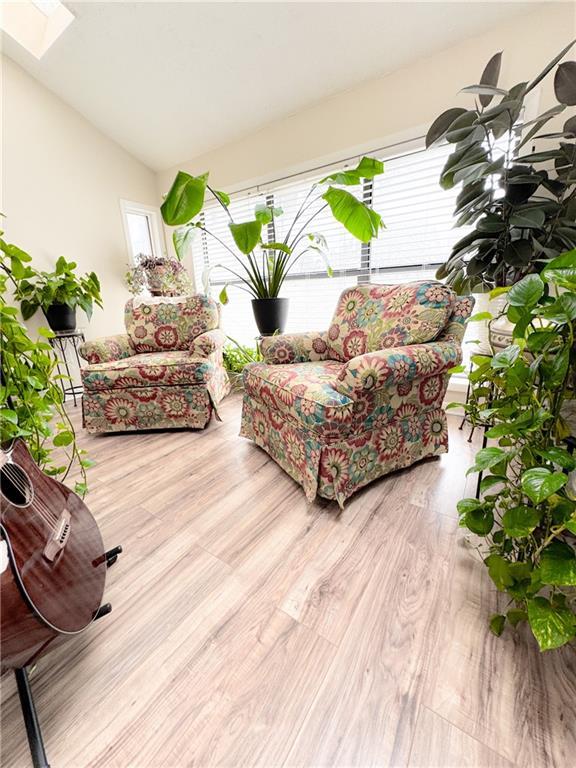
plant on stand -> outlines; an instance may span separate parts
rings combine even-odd
[[[574,642],[576,630],[576,457],[570,453],[570,429],[565,418],[565,406],[575,397],[576,349],[576,117],[566,119],[560,131],[541,134],[546,123],[576,103],[576,62],[559,63],[571,46],[567,46],[537,77],[506,90],[498,87],[500,53],[491,59],[479,83],[463,90],[479,97],[474,110],[450,109],[437,119],[428,133],[428,144],[444,137],[456,145],[440,177],[443,187],[464,183],[457,201],[458,223],[473,228],[455,245],[451,257],[439,273],[460,293],[482,286],[506,300],[501,313],[509,323],[508,343],[495,348],[497,353],[472,355],[471,395],[464,409],[473,424],[485,427],[489,444],[478,452],[469,473],[482,473],[477,498],[462,499],[458,504],[461,525],[483,539],[478,549],[494,584],[506,599],[504,607],[489,620],[492,631],[499,636],[507,624],[513,627],[526,623],[543,651]],[[554,91],[559,104],[523,126],[521,134],[516,128],[526,97],[555,68]],[[528,144],[538,141],[553,142],[553,148],[529,153]],[[487,312],[475,318],[492,317]]]
[[[575,397],[576,347],[576,249],[549,261],[540,274],[529,274],[510,288],[508,294],[508,316],[512,323],[513,343],[493,356],[473,356],[474,369],[470,375],[474,394],[464,408],[474,424],[491,424],[485,435],[496,443],[479,451],[469,472],[483,472],[478,498],[465,498],[457,503],[462,525],[484,539],[484,546],[479,548],[494,584],[508,598],[504,610],[491,617],[490,626],[495,635],[501,634],[507,622],[515,628],[520,622],[527,622],[542,651],[559,647],[576,639],[576,456],[567,451],[565,440],[571,432],[563,416],[563,408],[568,400]]]
[[[487,64],[478,84],[465,87],[462,92],[477,97],[473,108],[456,107],[446,110],[432,123],[426,138],[427,147],[443,139],[455,147],[442,170],[440,184],[447,190],[461,183],[456,205],[457,225],[470,229],[453,247],[451,255],[437,273],[438,278],[446,280],[458,293],[488,292],[495,288],[510,286],[527,274],[541,271],[544,262],[576,246],[576,176],[572,173],[575,149],[573,139],[576,134],[576,116],[564,117],[562,130],[542,134],[545,125],[576,103],[575,62],[566,62],[557,66],[554,81],[554,91],[558,104],[527,122],[521,122],[527,97],[552,71],[570,49],[572,42],[535,78],[504,89],[498,85],[502,53],[495,54]],[[509,341],[509,328],[501,322],[498,343],[505,346]],[[537,152],[529,151],[535,141],[545,142],[546,149]]]
[[[209,186],[207,173],[196,178],[180,170],[161,207],[164,223],[178,227],[174,233],[174,244],[178,254],[187,247],[195,231],[200,229],[219,242],[233,258],[236,266],[214,265],[227,271],[231,277],[230,283],[251,296],[254,314],[260,333],[267,334],[283,330],[287,315],[287,299],[278,297],[284,281],[297,262],[306,254],[313,252],[322,256],[326,263],[327,274],[333,274],[328,262],[326,241],[322,235],[310,229],[317,216],[326,209],[358,240],[366,242],[377,236],[383,224],[380,215],[343,187],[357,186],[365,179],[371,179],[383,172],[383,163],[373,158],[364,157],[355,168],[331,174],[317,184],[313,184],[281,240],[275,238],[276,221],[283,213],[280,208],[263,204],[255,206],[254,219],[244,222],[235,222],[230,210],[230,196]],[[227,213],[231,238],[229,244],[205,227],[202,215],[207,191]],[[225,305],[228,300],[226,284],[220,293],[220,300]],[[204,275],[207,289],[208,276]]]
[[[89,320],[92,315],[94,303],[103,308],[100,292],[100,284],[97,276],[93,271],[81,277],[75,275],[76,263],[67,261],[63,256],[56,261],[55,269],[50,272],[44,271],[40,272],[27,266],[15,292],[15,298],[19,300],[24,320],[28,320],[41,308],[53,331],[73,331],[76,327],[76,308],[80,306]]]
[[[86,468],[92,463],[86,458],[85,451],[77,447],[75,431],[64,407],[62,390],[58,382],[57,359],[47,339],[54,335],[49,329],[39,328],[39,340],[33,340],[25,326],[18,320],[16,308],[7,304],[6,295],[11,288],[16,295],[35,272],[30,266],[31,257],[15,245],[5,242],[0,231],[0,310],[2,361],[2,385],[0,389],[1,431],[0,437],[2,444],[18,437],[25,441],[35,461],[48,474],[64,482],[74,467],[79,468],[80,478],[75,487],[77,493],[84,495],[86,491]],[[63,453],[65,461],[60,460]]]

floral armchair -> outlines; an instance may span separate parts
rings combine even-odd
[[[243,404],[241,433],[267,451],[288,474],[302,485],[309,501],[318,494],[341,504],[360,487],[394,470],[408,466],[425,457],[442,454],[448,450],[447,420],[442,405],[449,379],[449,369],[461,362],[461,341],[474,301],[469,297],[457,297],[450,288],[433,280],[396,286],[362,284],[342,292],[329,330],[325,333],[290,334],[264,338],[260,347],[265,361],[247,366],[244,373],[245,394]]]
[[[222,351],[226,337],[219,328],[219,305],[209,297],[200,294],[186,297],[162,297],[129,300],[124,308],[126,333],[83,343],[79,354],[90,363],[81,370],[84,393],[82,401],[84,427],[91,433],[172,428],[205,428],[218,404],[230,389],[227,373],[223,366]]]

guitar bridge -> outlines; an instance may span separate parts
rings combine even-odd
[[[71,521],[71,516],[66,508],[61,514],[51,535],[44,548],[43,554],[46,559],[53,562],[60,551],[65,547],[70,533]]]

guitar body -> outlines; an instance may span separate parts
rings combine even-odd
[[[24,442],[18,439],[0,455],[2,550],[0,581],[0,619],[2,639],[1,654],[2,668],[18,668],[28,664],[47,649],[58,638],[77,634],[92,622],[102,601],[106,572],[106,557],[103,543],[97,524],[83,501],[63,484],[43,474],[33,460]]]

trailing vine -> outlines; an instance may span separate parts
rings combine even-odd
[[[78,447],[74,428],[65,407],[55,353],[47,340],[54,335],[48,328],[39,328],[39,339],[33,340],[26,326],[18,319],[19,310],[7,302],[8,291],[17,295],[22,284],[37,274],[30,265],[31,257],[19,247],[4,240],[0,230],[0,308],[2,367],[2,379],[0,389],[0,435],[2,444],[19,437],[25,441],[35,461],[46,474],[65,482],[74,466],[80,467],[80,479],[75,485],[76,492],[83,496],[87,491],[86,470],[91,464],[84,450]]]

